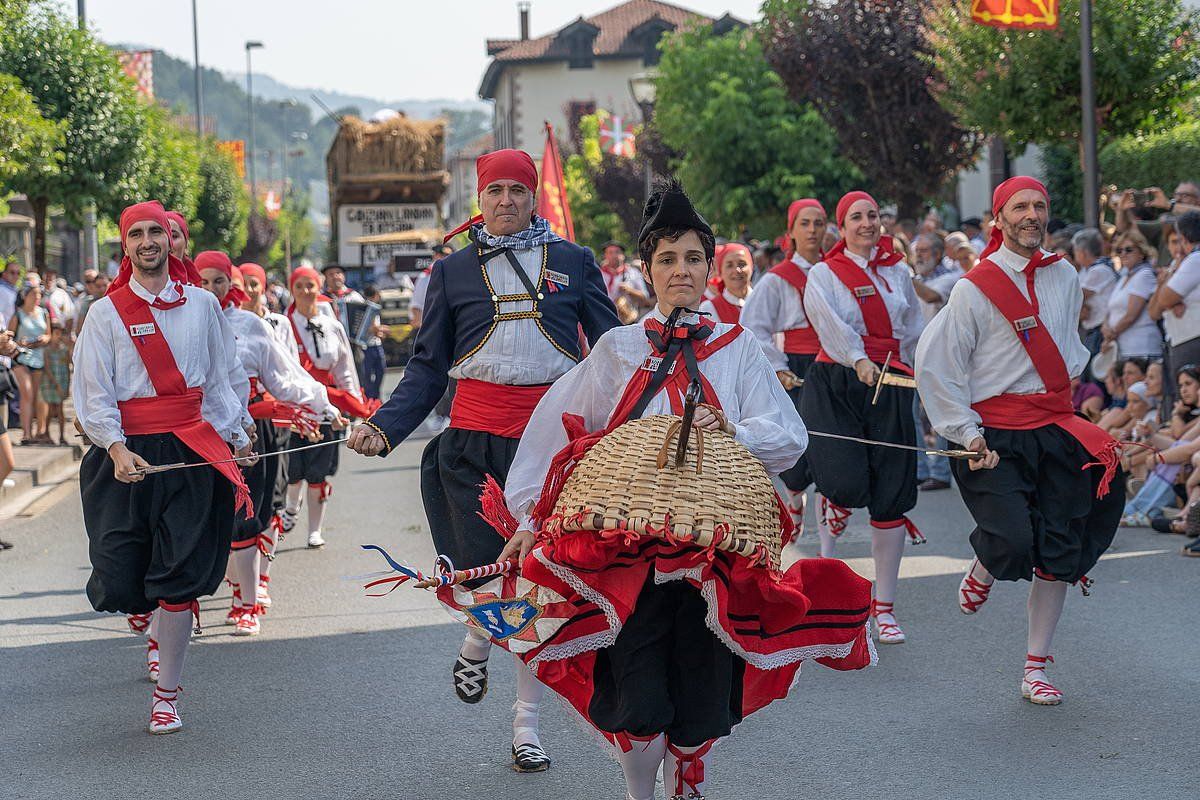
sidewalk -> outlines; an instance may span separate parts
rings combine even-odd
[[[78,466],[84,450],[71,429],[67,436],[68,446],[20,446],[21,431],[9,429],[8,434],[13,444],[15,467],[10,479],[16,484],[11,488],[0,488],[0,522],[17,517],[34,516],[65,493],[76,491]]]

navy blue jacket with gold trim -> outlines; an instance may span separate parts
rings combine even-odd
[[[485,283],[477,245],[471,244],[435,264],[431,272],[421,326],[403,378],[386,403],[373,416],[369,423],[382,432],[388,441],[388,451],[412,433],[428,415],[445,392],[451,367],[479,348],[497,322],[499,307]],[[581,356],[578,332],[580,326],[592,346],[603,333],[620,324],[591,251],[568,241],[557,241],[547,245],[546,268],[569,276],[566,286],[548,292],[544,280],[537,287],[542,295],[536,304],[542,329],[557,348],[578,362]],[[503,263],[504,255],[496,257]]]

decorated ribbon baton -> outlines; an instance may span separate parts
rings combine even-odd
[[[339,444],[346,441],[346,437],[341,437],[332,440],[270,452],[263,454],[253,453],[246,456],[237,456],[218,461],[203,461],[195,463],[180,462],[162,465],[150,465],[132,470],[132,474],[145,475],[157,474],[176,470],[232,463],[252,462],[259,458],[271,456],[285,455],[290,453]]]
[[[433,574],[427,576],[417,569],[404,562],[396,560],[382,548],[374,544],[360,545],[363,550],[373,550],[379,552],[389,564],[391,570],[366,576],[376,578],[363,586],[368,592],[368,596],[384,596],[410,581],[414,581],[414,587],[424,589],[436,589],[441,587],[458,585],[464,582],[510,574],[515,568],[517,563],[516,559],[463,570],[455,570],[452,562],[448,556],[440,555],[436,559]],[[389,587],[384,591],[369,591],[381,587]]]

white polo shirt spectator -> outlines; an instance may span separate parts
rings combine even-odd
[[[1141,357],[1157,358],[1161,356],[1163,347],[1162,336],[1158,326],[1148,313],[1148,301],[1158,287],[1153,266],[1147,262],[1124,269],[1111,290],[1105,323],[1107,327],[1114,330],[1128,312],[1131,298],[1139,298],[1146,303],[1132,324],[1119,333],[1116,337],[1120,358]]]

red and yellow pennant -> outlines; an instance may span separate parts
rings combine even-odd
[[[971,9],[972,20],[978,23],[1000,28],[1046,29],[1058,28],[1059,6],[1058,0],[972,0]]]
[[[546,220],[554,231],[564,239],[574,242],[575,236],[562,167],[552,127],[547,121],[545,125],[547,137],[541,165],[541,183],[537,196],[537,214]]]

